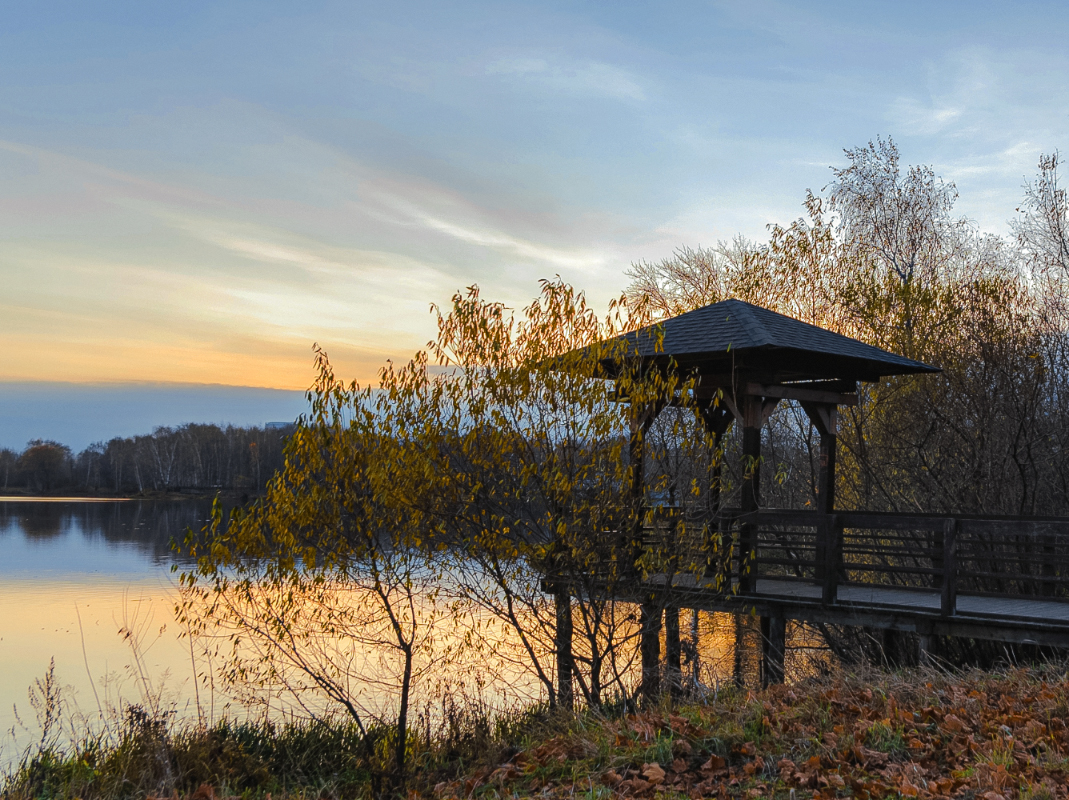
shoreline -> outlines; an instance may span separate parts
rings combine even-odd
[[[207,500],[217,498],[246,502],[262,497],[262,493],[235,489],[224,489],[212,491],[185,492],[181,491],[149,491],[130,494],[114,494],[64,491],[51,494],[47,493],[25,493],[11,489],[0,491],[0,502],[26,502],[30,503],[65,502],[109,502]]]

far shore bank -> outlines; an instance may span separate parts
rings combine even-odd
[[[18,489],[0,490],[0,502],[38,502],[42,501],[55,502],[70,501],[68,502],[95,501],[99,502],[143,500],[160,501],[209,500],[217,498],[243,504],[262,496],[262,493],[237,489],[171,490],[162,491],[150,490],[134,493],[117,493],[80,491],[68,488],[50,492],[31,491]]]

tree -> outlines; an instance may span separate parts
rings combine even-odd
[[[18,464],[19,468],[27,477],[30,488],[39,491],[51,491],[70,471],[71,449],[55,441],[36,439],[30,441],[20,457]]]
[[[310,395],[311,414],[299,421],[287,445],[286,467],[271,480],[265,498],[246,513],[238,510],[225,526],[217,507],[202,539],[190,537],[188,544],[197,561],[196,568],[182,575],[181,616],[196,637],[227,636],[231,645],[222,672],[224,679],[251,700],[284,691],[297,706],[314,715],[342,709],[361,730],[376,794],[387,787],[398,793],[405,782],[412,689],[443,651],[430,652],[445,618],[437,598],[440,574],[404,505],[389,502],[381,478],[397,468],[397,436],[379,395],[336,381],[325,353],[317,350],[319,377]],[[387,746],[392,756],[382,760],[379,746]]]
[[[3,476],[3,489],[6,491],[9,487],[11,475],[12,471],[17,468],[18,454],[14,451],[8,448],[2,448],[0,451],[0,472]]]
[[[1066,283],[1069,279],[1069,201],[1064,190],[1059,183],[1058,168],[1062,160],[1058,152],[1048,155],[1041,155],[1038,164],[1039,173],[1034,181],[1026,182],[1024,201],[1017,210],[1019,215],[1012,223],[1017,240],[1037,279],[1047,284],[1046,295],[1056,303],[1060,303],[1058,310],[1064,318],[1066,311],[1064,304]]]

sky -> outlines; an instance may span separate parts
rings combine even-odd
[[[628,265],[741,234],[763,240],[769,225],[800,217],[805,191],[825,187],[847,148],[893,136],[905,162],[930,164],[961,192],[957,208],[984,230],[1004,234],[1040,153],[1069,148],[1069,13],[1063,4],[956,2],[521,3],[317,2],[101,3],[0,3],[0,410],[17,407],[20,387],[40,384],[62,397],[83,389],[190,392],[221,385],[299,392],[312,382],[312,344],[324,346],[340,376],[370,383],[385,360],[406,361],[436,330],[429,306],[474,283],[489,297],[520,307],[538,292],[538,279],[560,275],[602,306],[626,286]]]

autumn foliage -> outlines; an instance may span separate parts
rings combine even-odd
[[[759,693],[730,689],[711,702],[645,712],[595,724],[590,719],[575,721],[569,731],[531,744],[501,763],[486,766],[457,780],[440,782],[433,791],[439,798],[565,796],[788,798],[983,798],[989,800],[1069,797],[1069,677],[1060,669],[995,673],[840,676],[772,688]]]

